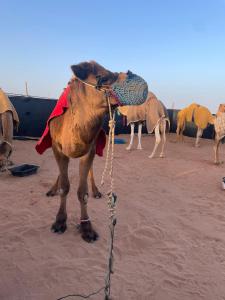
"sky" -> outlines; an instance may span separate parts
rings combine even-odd
[[[37,0],[0,0],[0,86],[5,92],[25,94],[25,81],[28,85],[28,91],[30,95],[54,98],[58,97],[72,75],[70,66],[84,61],[95,60],[111,71],[122,72],[129,70],[141,76],[147,81],[149,88],[169,108],[182,108],[194,102],[207,106],[215,114],[219,103],[225,103],[225,0],[145,0],[132,1],[122,0],[105,1],[101,0]]]

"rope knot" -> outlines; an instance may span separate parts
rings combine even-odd
[[[109,121],[109,125],[108,123],[110,130],[111,128],[111,130],[115,128],[115,125],[116,123],[114,119],[110,119]]]

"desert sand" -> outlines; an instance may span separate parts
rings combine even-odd
[[[225,299],[225,191],[221,187],[221,181],[225,174],[225,165],[215,166],[213,160],[213,140],[201,140],[201,148],[194,148],[194,139],[185,137],[185,143],[175,143],[175,135],[170,133],[166,147],[166,158],[148,159],[154,144],[154,136],[143,136],[143,150],[133,150],[129,152],[125,150],[126,145],[116,145],[115,154],[115,191],[118,197],[117,210],[117,224],[115,230],[115,259],[111,293],[113,299],[128,300],[220,300]],[[58,197],[47,198],[45,194],[57,177],[57,167],[51,150],[47,150],[43,156],[38,155],[34,149],[35,141],[14,141],[14,150],[12,158],[15,164],[30,163],[38,164],[40,168],[37,174],[22,178],[14,177],[8,172],[0,173],[0,209],[1,213],[0,224],[0,300],[55,300],[65,295],[75,293],[88,294],[104,286],[107,263],[109,234],[108,229],[109,220],[106,195],[101,199],[89,198],[89,214],[95,228],[101,237],[96,243],[88,244],[82,240],[76,228],[80,213],[79,203],[76,196],[76,191],[78,180],[78,160],[71,161],[70,166],[71,191],[68,197],[68,230],[62,235],[53,234],[50,229],[59,205]],[[96,157],[94,165],[96,181],[100,187],[101,176],[104,166],[105,158]],[[104,292],[91,298],[92,299],[104,299]],[[105,195],[108,189],[107,183],[100,189]],[[225,157],[225,148],[221,146],[221,158]],[[127,140],[130,136],[118,136]]]

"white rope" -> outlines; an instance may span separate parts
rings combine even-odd
[[[101,185],[103,185],[106,174],[109,166],[110,187],[108,194],[107,192],[108,198],[108,203],[107,201],[109,211],[110,225],[109,223],[110,237],[109,253],[108,262],[108,268],[105,280],[105,300],[110,299],[111,277],[112,272],[113,274],[113,250],[114,234],[114,230],[116,223],[116,204],[117,196],[113,193],[114,185],[113,171],[114,153],[114,148],[115,126],[115,112],[112,113],[112,111],[110,103],[110,99],[109,95],[106,95],[109,109],[109,114],[110,118],[109,123],[109,132],[107,148],[107,152],[105,166],[102,175]]]

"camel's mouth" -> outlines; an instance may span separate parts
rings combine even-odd
[[[138,105],[142,104],[147,100],[148,92],[148,86],[144,79],[141,77],[129,71],[127,73],[126,79],[122,81],[116,81],[111,87],[111,91],[112,95],[116,100],[117,98],[118,105],[122,106],[125,105]]]

